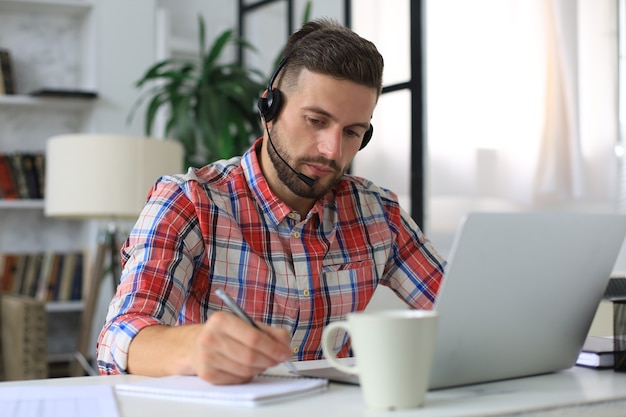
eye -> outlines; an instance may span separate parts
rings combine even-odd
[[[319,119],[312,117],[307,117],[306,120],[308,124],[319,127],[323,125],[323,121],[322,121]]]
[[[346,129],[346,134],[351,137],[360,138],[363,134],[360,130],[348,129]]]

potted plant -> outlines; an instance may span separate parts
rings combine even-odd
[[[235,36],[232,29],[222,32],[208,49],[205,43],[205,25],[203,17],[199,15],[199,60],[193,60],[172,58],[161,61],[149,68],[136,84],[138,88],[148,87],[139,98],[130,114],[131,119],[139,106],[147,100],[146,114],[144,132],[151,137],[157,112],[164,107],[167,115],[164,136],[180,141],[185,149],[185,166],[202,166],[210,162],[240,154],[250,146],[252,140],[261,135],[259,119],[255,104],[264,87],[261,81],[264,77],[259,71],[245,68],[237,63],[221,63],[220,58],[226,45],[232,42],[253,50],[252,46]]]

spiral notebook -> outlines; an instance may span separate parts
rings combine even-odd
[[[328,388],[328,379],[262,374],[255,377],[248,383],[236,385],[215,385],[207,382],[196,376],[171,376],[148,379],[130,383],[116,385],[117,393],[183,401],[203,402],[226,405],[245,406],[253,406],[295,398],[300,396],[323,392]]]

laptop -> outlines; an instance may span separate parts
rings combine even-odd
[[[546,213],[470,213],[462,220],[454,241],[435,308],[440,316],[429,389],[438,389],[555,372],[574,366],[608,282],[626,234],[626,216],[606,214]],[[358,379],[327,366],[305,369],[301,373],[349,383],[358,383]]]

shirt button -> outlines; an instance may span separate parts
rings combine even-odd
[[[308,289],[304,289],[306,290],[303,290],[303,294],[305,297],[309,297],[310,295],[310,291]]]
[[[299,350],[299,346],[295,346],[293,349],[293,352],[297,354],[298,353],[300,349]]]
[[[288,216],[290,219],[295,219],[296,217],[295,213],[289,213]]]
[[[296,231],[294,231],[292,235],[293,235],[294,238],[300,238],[300,234],[301,236],[300,232]]]

